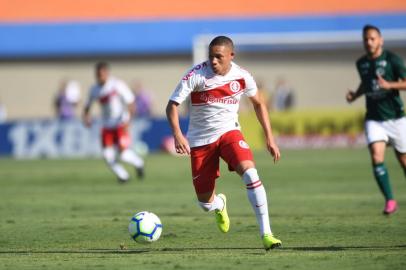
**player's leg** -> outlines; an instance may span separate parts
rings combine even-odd
[[[133,166],[136,170],[137,177],[141,179],[142,178],[144,177],[144,163],[143,159],[136,154],[130,147],[131,143],[131,139],[129,133],[125,127],[119,127],[116,131],[115,138],[115,142],[120,150],[120,158],[122,161],[127,163]]]
[[[406,178],[406,153],[401,153],[397,151],[394,152],[396,152],[396,156],[403,170],[405,176]]]
[[[396,120],[391,123],[393,128],[391,137],[393,146],[395,149],[396,156],[403,170],[403,171],[406,178],[406,117],[402,117],[402,118]]]
[[[107,148],[103,148],[103,156],[105,161],[109,167],[116,176],[120,182],[125,182],[129,180],[129,174],[121,164],[117,162],[117,153],[115,152],[119,152],[113,147],[105,147]]]
[[[219,158],[215,144],[205,146],[192,148],[191,151],[191,160],[193,183],[196,193],[199,205],[205,212],[214,211],[215,213],[216,221],[219,229],[223,232],[228,232],[230,223],[227,212],[226,203],[226,197],[222,194],[215,194],[215,182],[219,175]]]
[[[268,205],[266,192],[264,187],[259,177],[256,169],[253,162],[249,160],[243,161],[236,167],[237,173],[241,175],[243,180],[246,185],[247,193],[248,198],[255,213],[260,228],[260,232],[263,242],[265,249],[271,249],[276,248],[281,246],[282,242],[278,239],[273,236],[271,229],[269,216],[268,209]]]
[[[260,179],[254,164],[252,152],[251,152],[240,131],[233,131],[228,133],[227,133],[221,138],[223,143],[221,150],[221,156],[227,163],[230,169],[236,171],[242,178],[246,186],[247,195],[251,205],[255,213],[258,224],[259,224],[260,234],[263,239],[264,248],[268,249],[277,247],[281,245],[281,241],[273,237],[270,224],[266,191]]]
[[[377,183],[381,191],[384,196],[386,203],[385,202],[384,214],[390,214],[396,211],[397,205],[394,199],[390,182],[389,174],[384,162],[386,142],[375,142],[369,145],[369,147],[372,163],[374,176]]]
[[[372,164],[374,177],[380,189],[384,196],[385,200],[385,207],[383,213],[386,214],[390,214],[396,211],[397,206],[396,202],[393,198],[393,194],[391,188],[389,174],[384,162],[385,156],[386,145],[389,140],[388,131],[387,125],[383,122],[368,120],[365,125],[366,138],[369,146],[369,150]]]
[[[114,132],[111,130],[107,129],[103,129],[102,132],[102,141],[103,149],[102,151],[103,157],[106,163],[112,171],[116,176],[120,182],[125,182],[129,180],[129,175],[128,173],[122,165],[117,162],[117,151],[114,146]]]

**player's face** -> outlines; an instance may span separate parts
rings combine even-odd
[[[231,67],[231,62],[234,58],[234,54],[233,50],[230,46],[220,45],[216,45],[218,46],[213,46],[209,48],[209,61],[213,71],[217,74],[220,75],[226,75],[230,69]]]
[[[370,29],[365,33],[363,37],[364,47],[366,51],[369,55],[373,57],[377,57],[381,54],[383,43],[383,39],[379,33],[375,30],[374,29]]]
[[[101,69],[96,70],[96,79],[98,84],[101,85],[105,85],[103,84],[107,81],[109,74],[109,73],[108,69],[105,68],[101,68]]]

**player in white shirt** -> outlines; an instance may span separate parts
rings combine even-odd
[[[175,142],[176,151],[181,154],[190,154],[191,160],[193,182],[200,206],[206,211],[214,211],[218,227],[223,232],[228,232],[230,224],[226,206],[226,195],[215,193],[215,182],[219,175],[219,161],[220,157],[227,163],[231,171],[236,171],[242,178],[246,185],[248,198],[256,214],[264,247],[266,250],[281,246],[281,241],[273,236],[270,225],[266,192],[258,175],[251,150],[241,134],[238,119],[238,111],[240,98],[244,93],[251,101],[264,132],[268,151],[272,154],[275,162],[280,159],[280,152],[273,138],[266,105],[262,103],[259,97],[256,84],[251,75],[232,61],[234,57],[234,45],[230,38],[223,36],[218,36],[212,40],[209,46],[209,60],[193,67],[183,78],[176,88],[169,101],[166,109],[167,117],[172,129]],[[178,106],[190,96],[190,120],[186,140],[180,128]]]
[[[101,138],[103,149],[103,156],[107,164],[116,176],[120,182],[127,182],[131,176],[126,170],[118,161],[118,159],[134,166],[138,177],[143,179],[144,173],[144,161],[130,149],[131,140],[128,129],[133,112],[135,98],[132,92],[124,82],[110,75],[108,63],[101,62],[96,65],[96,79],[97,83],[90,89],[89,97],[85,106],[83,117],[83,121],[87,127],[91,126],[92,120],[90,114],[91,105],[97,100],[101,106],[102,112],[102,125]]]

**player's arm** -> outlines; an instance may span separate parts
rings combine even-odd
[[[116,86],[115,84],[116,90],[119,94],[124,104],[123,105],[127,106],[127,110],[129,114],[129,117],[128,122],[122,124],[127,128],[128,128],[135,114],[135,96],[134,94],[125,82],[120,80],[121,81],[117,81]]]
[[[87,101],[86,101],[82,116],[82,120],[86,127],[90,127],[92,123],[92,120],[90,112],[92,105],[95,99],[94,88],[91,88],[89,92],[89,95]]]
[[[390,60],[390,61],[395,77],[397,80],[392,81],[388,81],[383,78],[382,76],[378,75],[377,74],[378,80],[378,85],[379,85],[381,89],[388,90],[400,90],[405,91],[406,89],[406,67],[404,63],[403,59],[396,55],[391,55]]]
[[[350,103],[354,101],[364,94],[365,92],[365,88],[364,88],[362,83],[361,82],[357,90],[355,91],[349,90],[346,95],[346,101]]]
[[[273,157],[275,162],[279,160],[281,155],[278,147],[275,142],[272,132],[272,130],[269,118],[269,114],[265,104],[262,102],[259,96],[258,92],[253,96],[249,97],[249,98],[253,105],[257,118],[261,125],[265,135],[267,148],[270,153],[271,153]]]
[[[85,106],[84,109],[82,116],[82,120],[86,127],[90,127],[92,122],[92,117],[91,119],[90,111],[92,103],[90,100]]]
[[[382,77],[379,74],[378,77],[378,83],[381,89],[388,90],[397,90],[406,91],[406,79],[404,79],[397,81],[391,81],[391,82],[386,80]]]
[[[166,109],[166,113],[168,121],[171,127],[174,138],[176,152],[180,154],[190,154],[190,148],[187,140],[184,136],[181,130],[179,122],[179,113],[178,108],[179,104],[177,102],[170,100],[167,105]]]

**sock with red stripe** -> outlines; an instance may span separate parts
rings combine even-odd
[[[248,198],[255,212],[258,224],[259,224],[261,236],[265,234],[271,234],[271,231],[269,218],[268,211],[267,198],[265,190],[263,185],[259,178],[256,168],[250,168],[244,172],[242,177],[246,185]]]

